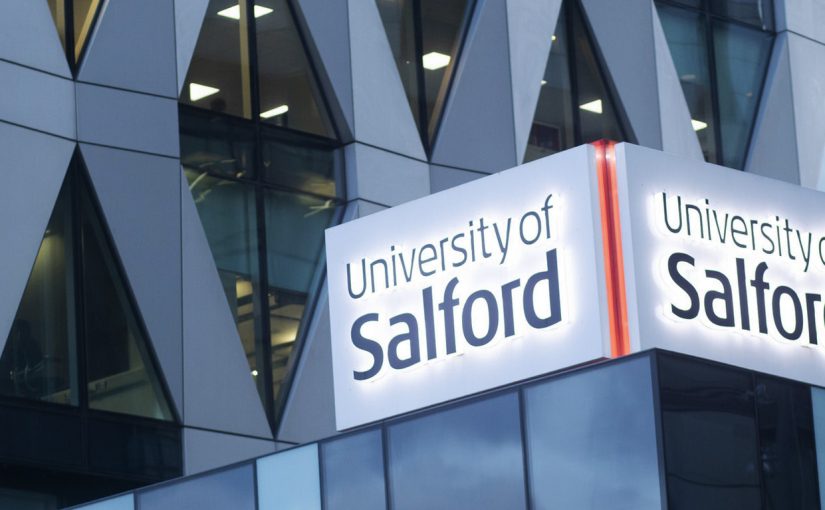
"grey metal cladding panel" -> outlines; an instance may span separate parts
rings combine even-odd
[[[759,113],[756,119],[745,171],[771,177],[796,184],[800,182],[798,157],[796,145],[796,130],[794,122],[793,94],[791,84],[789,54],[786,33],[780,33],[776,40],[762,95]]]
[[[431,192],[434,193],[460,185],[486,176],[487,174],[450,168],[436,165],[430,165],[430,172]]]
[[[81,151],[92,183],[130,286],[177,408],[181,410],[183,392],[182,362],[180,192],[179,163],[173,159],[90,145],[81,144]]]
[[[821,0],[775,0],[776,22],[777,31],[783,31],[788,30],[825,44],[825,8],[825,1]]]
[[[541,88],[541,84],[551,47],[551,37],[557,22],[562,0],[507,0],[507,12],[511,75],[512,82],[516,152],[518,162],[523,161]]]
[[[92,37],[88,42],[78,77],[80,81],[107,85],[177,98],[175,35],[173,0],[156,0],[124,1],[103,2]]]
[[[658,92],[662,138],[662,150],[673,154],[700,161],[705,161],[698,138],[692,126],[690,112],[678,77],[655,5],[651,3],[650,7],[653,19],[654,38]]]
[[[177,72],[177,92],[179,96],[184,85],[189,66],[191,62],[208,6],[210,0],[174,0],[175,13]]]
[[[453,79],[433,150],[432,163],[487,172],[495,172],[517,165],[516,154],[511,80],[508,45],[507,12],[505,0],[478,0]]]
[[[0,60],[0,86],[3,90],[0,94],[0,119],[68,138],[75,138],[75,84],[71,80],[6,62]]]
[[[356,213],[356,217],[363,217],[378,212],[388,209],[388,207],[386,206],[373,203],[362,200],[356,200],[351,203],[355,205],[357,209]]]
[[[345,147],[348,199],[361,198],[384,205],[393,206],[428,195],[430,191],[429,168],[427,163],[358,143],[354,143]]]
[[[353,104],[354,114],[354,136],[356,140],[423,160],[426,158],[418,131],[385,33],[376,2],[372,0],[353,0],[348,2]]]
[[[334,92],[334,98],[328,98],[338,127],[344,141],[351,141],[354,125],[353,98],[349,34],[349,25],[343,21],[348,19],[348,7],[347,0],[297,0],[296,4],[305,28],[304,33],[313,52],[314,61],[321,64],[318,69],[322,83]]]
[[[272,435],[259,397],[221,284],[210,248],[185,178],[181,174],[181,192],[183,263],[184,412],[184,425],[272,439]]]
[[[825,99],[825,64],[825,46],[808,39],[792,33],[787,33],[794,106],[794,115],[801,185],[825,191]]]
[[[5,247],[0,266],[0,353],[4,346],[30,274],[50,216],[74,149],[75,143],[5,123],[0,123],[0,224],[0,246]]]
[[[270,440],[264,440],[229,434],[220,433],[184,427],[183,432],[184,464],[184,475],[186,476],[217,468],[256,457],[276,452],[276,444]]]
[[[639,145],[662,149],[660,126],[653,26],[650,0],[586,0],[582,3],[597,45],[606,65],[604,71],[612,82],[618,97],[615,98],[623,108]]]
[[[10,0],[2,3],[3,11],[0,17],[0,59],[16,62],[65,77],[70,79],[71,73],[57,31],[46,0]]]
[[[77,115],[78,139],[82,141],[175,157],[179,155],[178,104],[176,100],[153,96],[86,84],[77,83]]]
[[[325,282],[318,296],[318,305],[309,327],[299,364],[295,371],[288,401],[283,413],[277,439],[287,441],[302,443],[313,441],[336,434],[332,369],[331,339],[330,330],[328,296]]]

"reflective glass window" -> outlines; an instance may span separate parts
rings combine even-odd
[[[70,58],[70,63],[74,66],[79,62],[82,52],[94,28],[94,24],[101,4],[101,0],[47,0],[49,8],[58,31],[59,37],[64,49],[68,48],[67,53]]]
[[[419,90],[419,70],[417,54],[418,54],[414,5],[414,0],[376,0],[384,27],[409,103],[415,121],[420,125],[423,121],[419,98],[424,96],[423,92]]]
[[[617,113],[587,27],[577,5],[573,2],[566,2],[560,12],[556,28],[550,36],[550,53],[547,61],[525,153],[524,161],[531,161],[577,145],[605,138],[620,141],[625,139]]]
[[[773,30],[773,2],[770,0],[713,0],[708,2],[710,8],[712,13],[728,18],[750,24],[765,30]]]
[[[339,189],[336,172],[341,167],[340,154],[328,142],[302,137],[285,136],[265,128],[262,134],[262,163],[265,173],[264,178],[268,183],[293,190],[305,192],[324,197],[335,198]]]
[[[555,508],[634,510],[662,508],[653,391],[650,360],[644,357],[576,373],[547,381],[525,389],[525,412],[532,509],[557,509]]]
[[[355,508],[366,510],[382,510],[386,508],[386,500],[382,441],[380,428],[323,443],[321,446],[324,487],[324,509],[329,510],[349,510]]]
[[[672,509],[732,509],[753,510],[762,508],[759,441],[755,412],[754,394],[751,375],[746,372],[668,356],[660,356],[658,361],[668,500],[668,507]]]
[[[320,483],[318,457],[318,447],[316,443],[307,446],[296,448],[261,458],[257,460],[257,475],[258,509],[263,510],[321,510]]]
[[[510,393],[390,425],[388,429],[390,491],[394,509],[453,508],[517,509],[526,507],[524,472],[518,398],[516,393]]]
[[[79,507],[75,510],[134,510],[134,497],[131,493],[126,495],[117,497],[91,504]]]
[[[233,178],[254,178],[256,165],[255,157],[255,129],[247,123],[235,121],[226,117],[189,109],[180,115],[181,162],[186,172],[207,173],[218,176]]]
[[[811,387],[811,395],[815,436],[815,443],[818,472],[818,482],[820,497],[825,493],[825,389],[816,387]]]
[[[255,501],[253,467],[250,463],[242,466],[164,485],[159,488],[137,493],[137,506],[141,509],[164,510],[223,510],[227,509],[240,510],[256,510]]]

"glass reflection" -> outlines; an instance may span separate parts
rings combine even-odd
[[[247,464],[239,467],[202,476],[186,479],[154,489],[137,493],[137,507],[142,509],[163,510],[223,510],[227,509],[240,510],[255,510],[254,477],[252,464]]]
[[[415,25],[414,0],[376,0],[384,27],[409,103],[415,121],[420,126],[422,122],[419,101],[419,96],[423,94],[419,89],[418,77],[419,71],[417,66]]]
[[[390,491],[394,509],[453,508],[517,509],[526,507],[522,448],[517,394],[511,393],[391,425],[388,430]]]
[[[316,443],[257,459],[257,488],[259,509],[265,510],[321,510],[320,478],[318,460],[318,447]]]
[[[320,141],[303,139],[292,139],[282,133],[276,134],[264,129],[262,143],[263,163],[265,178],[267,182],[295,190],[331,198],[335,198],[337,193],[336,170],[340,165],[339,160],[340,154],[328,144]]]
[[[773,30],[773,4],[771,0],[713,0],[708,3],[711,11],[715,14],[753,25],[764,30]]]
[[[183,106],[180,110],[180,126],[181,164],[191,171],[208,173],[231,178],[253,178],[255,174],[255,129],[248,123]]]
[[[386,508],[384,469],[381,434],[380,428],[327,442],[321,445],[324,486],[324,509],[329,510],[346,510],[357,508],[364,510],[382,510]]]

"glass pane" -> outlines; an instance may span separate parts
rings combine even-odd
[[[811,396],[813,411],[813,419],[815,430],[816,455],[818,470],[818,482],[820,498],[825,490],[825,389],[815,387],[811,387]]]
[[[668,507],[673,510],[684,509],[754,510],[761,508],[758,441],[752,380],[748,373],[678,358],[659,356],[660,393],[668,494]]]
[[[426,104],[428,117],[428,131],[431,137],[436,124],[438,112],[434,110],[438,102],[442,101],[447,92],[448,81],[458,56],[460,41],[461,30],[468,4],[467,0],[454,0],[447,2],[440,0],[419,0],[421,13],[422,51],[422,63],[424,70],[424,77]]]
[[[260,94],[260,117],[265,121],[276,125],[333,138],[335,135],[327,115],[320,91],[314,78],[299,35],[286,0],[256,0],[254,10],[256,22],[257,54]]]
[[[765,377],[756,377],[756,398],[759,424],[762,470],[764,479],[766,507],[770,509],[790,509],[807,510],[819,509],[819,497],[810,388],[801,384]]]
[[[771,0],[714,0],[709,2],[710,8],[713,13],[757,26],[764,30],[773,30],[773,6]]]
[[[196,477],[165,485],[160,488],[137,493],[138,508],[156,510],[255,510],[254,478],[252,464],[247,464],[239,467],[203,476]]]
[[[74,44],[74,50],[75,60],[78,61],[83,48],[93,29],[93,24],[100,4],[100,0],[72,0],[73,10],[73,23],[75,43]]]
[[[0,508],[18,510],[51,510],[57,508],[57,502],[55,497],[50,495],[0,488]]]
[[[605,84],[605,80],[589,37],[587,27],[578,9],[574,8],[567,11],[572,17],[572,24],[574,32],[576,81],[578,89],[577,110],[580,126],[580,143],[587,143],[601,139],[620,141],[624,140],[615,109]]]
[[[419,103],[418,70],[417,66],[415,26],[413,4],[415,0],[376,0],[388,40],[400,74],[401,80],[407,95],[411,110],[417,124],[421,124]]]
[[[0,394],[64,404],[78,405],[77,359],[75,333],[73,259],[74,245],[72,227],[71,194],[71,178],[67,178],[58,196],[8,337],[0,361]]]
[[[251,85],[250,80],[247,14],[247,3],[236,0],[210,0],[199,37],[181,94],[180,102],[214,111],[252,119]]]
[[[258,505],[261,510],[321,510],[320,486],[317,443],[257,459],[257,465]]]
[[[66,0],[47,0],[50,12],[54,20],[61,44],[65,51],[66,43],[65,27],[66,25]]]
[[[391,425],[388,430],[390,491],[394,509],[453,508],[515,509],[526,507],[524,473],[518,399],[514,392],[496,397]]]
[[[714,22],[714,45],[721,127],[723,163],[732,168],[743,168],[752,125],[755,119],[760,92],[770,54],[772,35],[732,24],[719,22]]]
[[[300,140],[265,131],[262,146],[265,177],[268,182],[294,189],[332,198],[336,196],[336,169],[338,165],[339,154],[327,145],[304,139]]]
[[[710,84],[706,27],[704,15],[665,6],[660,4],[658,10],[668,44],[681,84],[692,120],[693,127],[696,132],[706,160],[710,162],[718,162],[715,134],[716,127],[713,115],[713,104]]]
[[[97,211],[91,201],[90,192],[85,185],[81,187],[82,224],[84,313],[89,408],[166,420],[171,420],[172,416],[155,368],[148,350],[147,341],[137,321],[135,311]]]
[[[266,219],[270,317],[274,395],[278,395],[281,384],[286,375],[286,368],[304,312],[312,278],[317,266],[323,243],[324,230],[330,223],[335,205],[333,200],[325,200],[302,194],[268,190],[265,195],[265,209]]]
[[[355,508],[366,510],[382,510],[386,508],[386,501],[381,433],[380,428],[322,444],[322,462],[324,478],[324,506],[326,510],[349,510]]]
[[[661,509],[659,468],[650,360],[645,357],[590,370],[548,381],[525,390],[525,412],[532,501],[534,509],[603,509],[626,510]]]
[[[126,495],[117,497],[77,508],[76,510],[134,510],[134,497],[131,493]]]
[[[188,171],[205,172],[221,176],[240,178],[253,178],[255,174],[255,156],[254,147],[255,133],[253,127],[243,122],[224,116],[215,115],[207,112],[200,112],[187,107],[181,107],[180,118],[181,163]]]
[[[551,39],[551,50],[548,58],[525,154],[524,162],[532,161],[574,146],[575,142],[572,105],[571,84],[569,70],[569,52],[566,25],[566,9],[562,8],[554,33],[550,35]]]
[[[258,375],[258,368],[267,364],[256,358],[258,354],[256,338],[260,338],[256,323],[260,322],[260,300],[256,208],[254,188],[250,185],[218,178],[185,167],[185,173],[218,270],[231,313],[235,319],[251,373],[263,399],[263,377]]]

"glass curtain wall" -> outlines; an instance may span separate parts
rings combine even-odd
[[[50,12],[57,28],[58,34],[72,69],[76,70],[81,59],[82,53],[93,29],[102,0],[47,0]]]
[[[773,4],[771,0],[657,0],[658,11],[691,116],[693,128],[696,132],[706,160],[733,168],[743,169],[761,94],[774,36]]]
[[[562,7],[554,33],[547,36],[551,38],[550,54],[548,58],[523,162],[531,161],[582,144],[605,138],[621,142],[627,138],[609,89],[585,21],[577,2],[567,0]]]
[[[233,1],[211,0],[180,99],[181,160],[225,290],[254,381],[274,427],[298,335],[313,289],[313,279],[322,254],[323,230],[333,222],[341,191],[341,155],[333,126],[289,4],[286,0]]]
[[[407,95],[411,110],[419,128],[424,145],[428,148],[434,136],[441,110],[459,54],[465,29],[473,12],[475,0],[453,0],[448,2],[436,0],[376,0],[388,40],[400,74],[401,80]]]

